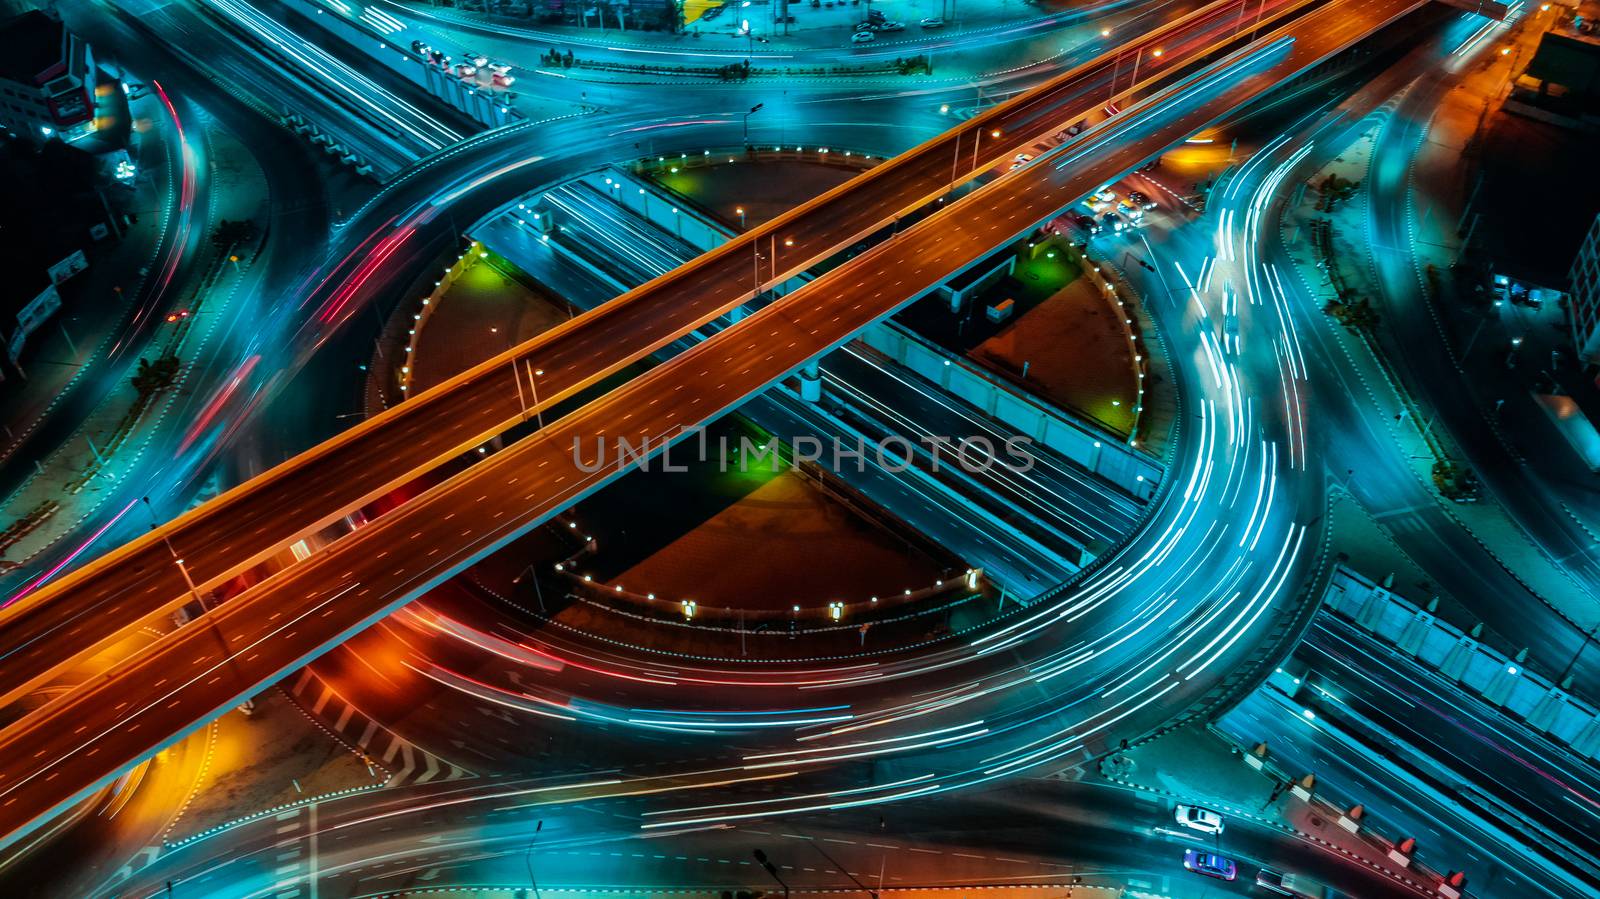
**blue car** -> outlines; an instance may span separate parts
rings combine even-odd
[[[1226,881],[1234,881],[1238,872],[1235,861],[1222,856],[1191,849],[1185,851],[1184,866],[1189,870],[1202,875]]]

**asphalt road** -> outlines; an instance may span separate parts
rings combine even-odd
[[[279,552],[284,546],[482,443],[520,420],[512,363],[540,372],[538,391],[542,408],[561,401],[754,295],[756,288],[780,282],[970,178],[1097,108],[1111,79],[1128,64],[1126,48],[1064,74],[733,241],[681,269],[356,427],[9,605],[0,616],[0,698],[11,699],[133,625],[184,600],[187,586],[176,559],[203,589]],[[416,227],[406,225],[374,234],[337,266],[319,318],[335,319]],[[1168,67],[1204,49],[1219,30],[1225,35],[1239,20],[1225,8],[1178,23],[1183,46],[1166,41]],[[1171,35],[1160,31],[1140,37],[1135,46],[1147,46]],[[441,208],[428,204],[422,215],[437,215]],[[525,157],[510,166],[526,165],[539,157]],[[476,144],[449,153],[472,154]]]
[[[1370,0],[1313,14],[1289,27],[1296,40],[1279,40],[1218,75],[1200,75],[1182,91],[1182,100],[1120,115],[1104,132],[986,187],[745,320],[432,491],[220,609],[0,736],[0,747],[26,741],[32,760],[0,775],[0,816],[11,835],[116,770],[371,621],[614,476],[611,468],[586,473],[569,452],[574,440],[621,434],[662,438],[717,415],[990,249],[1215,118],[1217,109],[1231,109],[1417,5]],[[1072,757],[1113,733],[1148,726],[1205,692],[1228,665],[1221,660],[1253,649],[1255,641],[1233,648],[1267,609],[1297,565],[1304,528],[1289,527],[1270,567],[1246,565],[1243,558],[1207,559],[1220,586],[1255,595],[1220,633],[1188,627],[1178,641],[1117,689],[1136,687],[1119,696],[1101,693],[1072,697],[1074,723],[1056,730],[1061,708],[1044,713],[1013,703],[1006,713],[1026,719],[999,746],[984,739],[955,753],[968,767],[953,776],[908,791],[891,784],[873,789],[880,800],[974,785],[1011,772]],[[982,693],[1004,695],[1011,648],[1060,644],[1031,638],[1050,631],[1040,616],[1065,616],[1048,609],[980,638],[989,643],[947,672],[970,684],[975,669],[997,680]],[[1107,628],[1104,579],[1085,585],[1092,595],[1066,601],[1099,613],[1098,627]],[[1205,643],[1173,672],[1160,672],[1164,659],[1190,640]],[[730,817],[703,806],[662,822],[689,824]],[[1205,626],[1233,602],[1224,592],[1210,611],[1190,624]],[[1252,513],[1238,550],[1267,522]],[[1193,486],[1175,507],[1192,516]],[[1203,569],[1188,566],[1168,576],[1185,580]],[[1118,568],[1108,576],[1114,585],[1137,570]],[[1076,668],[1085,658],[1057,657],[1057,663]],[[1139,584],[1163,596],[1162,580]],[[1180,564],[1163,551],[1153,563]],[[878,715],[901,715],[893,701]],[[1218,671],[1195,682],[1214,663]],[[1092,149],[1096,159],[1076,165]],[[1123,609],[1111,621],[1128,622]]]
[[[1585,881],[1592,881],[1596,797],[1584,765],[1542,740],[1509,724],[1479,699],[1465,695],[1330,616],[1323,616],[1294,655],[1307,669],[1304,686],[1294,700],[1264,689],[1228,714],[1219,725],[1245,742],[1266,741],[1280,764],[1318,776],[1320,792],[1350,806],[1363,805],[1376,832],[1417,839],[1423,860],[1467,872],[1469,883],[1479,895],[1587,895]]]
[[[1252,882],[1262,864],[1340,884],[1344,894],[1370,899],[1418,895],[1374,871],[1282,831],[1241,819],[1228,822],[1219,850],[1239,863],[1239,880],[1229,884],[1186,872],[1181,865],[1184,849],[1219,849],[1211,837],[1181,831],[1166,800],[1098,785],[1026,780],[991,792],[900,804],[891,809],[843,810],[733,828],[642,834],[637,828],[639,802],[625,798],[568,804],[564,795],[537,792],[554,781],[457,784],[320,803],[312,809],[270,816],[165,855],[125,884],[118,897],[158,897],[171,879],[179,892],[237,899],[296,888],[316,874],[319,896],[341,899],[444,884],[465,884],[540,889],[688,890],[761,889],[776,893],[776,886],[753,860],[753,850],[765,851],[792,890],[901,889],[914,886],[985,887],[984,895],[1006,896],[994,887],[1044,885],[1061,895],[1077,876],[1085,883],[1122,885],[1184,899],[1223,895],[1261,895]]]

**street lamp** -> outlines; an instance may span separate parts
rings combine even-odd
[[[1144,50],[1141,48],[1137,54],[1129,87],[1131,91],[1137,84],[1137,77]],[[1152,57],[1159,58],[1163,53],[1162,48],[1155,48],[1152,52]]]
[[[169,534],[162,532],[162,538],[164,543],[180,572],[189,590],[204,612],[209,610],[203,597],[199,592],[188,571],[182,558],[178,556],[172,543]],[[143,496],[142,500],[151,516],[151,531],[158,530],[158,523],[149,496]]]
[[[528,372],[528,378],[533,401],[536,419],[540,430],[544,430],[544,424],[542,418],[542,409],[538,400],[536,377],[544,374],[542,369],[531,369],[531,362],[524,361]]]
[[[741,231],[746,228],[746,209],[742,206],[737,206],[735,211],[739,217]]]
[[[203,597],[199,592],[182,558],[176,558],[175,563],[179,570],[188,588],[192,595],[199,604],[203,612],[210,610]]]
[[[972,166],[973,170],[977,170],[979,149],[983,132],[980,130],[975,133],[973,152],[973,159]],[[1001,137],[1002,131],[998,128],[990,129],[989,136],[993,139],[997,139]]]
[[[538,820],[535,830],[525,855],[525,859],[530,881],[530,886],[534,893],[536,899],[540,899],[539,890],[535,880],[532,856],[538,839],[538,835],[542,828],[542,820]]]
[[[790,888],[778,873],[777,869],[762,850],[758,849],[753,851],[753,856],[757,861],[782,888],[784,892],[785,899],[788,899],[790,892]]]
[[[528,406],[522,390],[522,383],[520,373],[516,363],[517,360],[513,358],[511,364],[519,404],[520,416],[521,420],[525,422],[528,416]]]
[[[743,115],[743,141],[747,148],[749,147],[748,126],[749,117],[759,111],[764,107],[764,103],[758,103],[750,108],[748,112]]]

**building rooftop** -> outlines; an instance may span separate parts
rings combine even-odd
[[[1600,97],[1600,43],[1577,35],[1548,32],[1543,35],[1536,54],[1527,68],[1526,75],[1540,81],[1547,81],[1564,87],[1575,94],[1588,98]]]
[[[65,27],[59,20],[36,9],[0,21],[0,77],[19,82],[42,84],[49,70],[61,63],[64,57]]]

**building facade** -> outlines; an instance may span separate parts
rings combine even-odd
[[[1580,359],[1585,365],[1600,365],[1600,216],[1597,216],[1579,249],[1569,274],[1569,308],[1574,344]]]
[[[89,45],[66,28],[58,18],[35,9],[0,21],[0,127],[16,136],[37,142],[54,138],[71,141],[96,131],[94,93],[96,86],[95,65]]]

